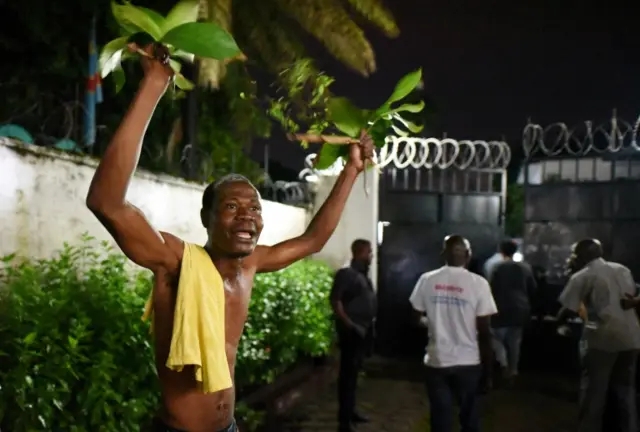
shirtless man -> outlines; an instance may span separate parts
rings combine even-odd
[[[145,132],[156,105],[166,90],[171,77],[171,70],[159,61],[145,58],[142,62],[144,77],[130,107],[106,150],[93,178],[86,201],[87,205],[109,232],[129,259],[154,272],[154,293],[153,297],[154,319],[155,356],[162,394],[162,405],[155,430],[196,432],[235,431],[234,410],[235,393],[233,388],[211,394],[204,394],[197,389],[193,370],[186,369],[180,373],[169,370],[165,364],[170,349],[176,293],[184,245],[180,239],[168,233],[156,231],[145,218],[142,212],[126,200],[127,189],[137,165]],[[321,250],[334,231],[356,178],[364,168],[364,161],[373,155],[372,139],[363,132],[359,144],[351,144],[348,161],[328,198],[302,235],[270,247],[256,245],[263,226],[259,193],[243,176],[230,176],[208,187],[203,197],[202,222],[207,229],[208,239],[205,247],[224,281],[226,353],[230,371],[233,378],[238,345],[246,319],[255,273],[276,271]]]

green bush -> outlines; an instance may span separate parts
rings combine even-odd
[[[141,320],[145,302],[151,290],[151,280],[147,271],[132,276],[123,256],[110,250],[104,242],[99,248],[88,238],[78,247],[66,245],[54,259],[20,262],[13,257],[5,257],[0,282],[0,429],[14,432],[39,431],[135,431],[155,413],[158,405],[158,387],[148,324]],[[257,276],[247,324],[239,349],[236,376],[238,388],[267,383],[304,356],[319,356],[328,352],[332,338],[328,300],[332,272],[324,264],[305,260],[280,272]]]

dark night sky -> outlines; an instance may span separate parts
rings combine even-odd
[[[614,107],[620,116],[632,123],[640,113],[640,22],[633,20],[632,3],[607,2],[607,8],[582,2],[517,0],[438,2],[419,0],[387,0],[397,19],[402,33],[399,39],[389,40],[367,29],[377,55],[378,71],[368,80],[349,72],[326,56],[321,56],[320,66],[336,77],[334,92],[353,98],[361,107],[374,106],[383,101],[401,76],[418,67],[423,67],[426,95],[438,112],[437,131],[458,139],[498,139],[504,134],[514,149],[519,148],[521,133],[528,117],[542,125],[562,120],[571,125],[589,119],[599,122],[607,119]],[[270,140],[272,158],[297,170],[301,168],[302,149],[291,143]]]

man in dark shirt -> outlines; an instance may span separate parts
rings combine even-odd
[[[504,377],[511,381],[518,373],[518,366],[523,329],[530,318],[531,312],[531,300],[536,289],[536,283],[531,269],[527,264],[513,261],[513,257],[517,251],[517,244],[509,239],[501,244],[500,249],[504,259],[493,268],[489,276],[489,280],[498,311],[491,321],[494,340],[493,344],[497,360],[503,369]]]
[[[358,376],[367,348],[367,336],[371,333],[377,307],[376,296],[369,278],[368,273],[372,258],[372,250],[370,242],[359,238],[352,243],[352,260],[350,266],[341,269],[336,273],[330,297],[331,305],[335,314],[340,354],[340,366],[338,387],[339,413],[340,432],[352,432],[352,423],[364,423],[368,420],[355,412],[355,397]]]

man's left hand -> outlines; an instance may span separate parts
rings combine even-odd
[[[359,142],[350,145],[349,154],[349,158],[347,165],[354,167],[358,172],[362,172],[365,168],[367,163],[372,162],[374,154],[374,145],[373,140],[369,134],[364,130],[362,129]]]

